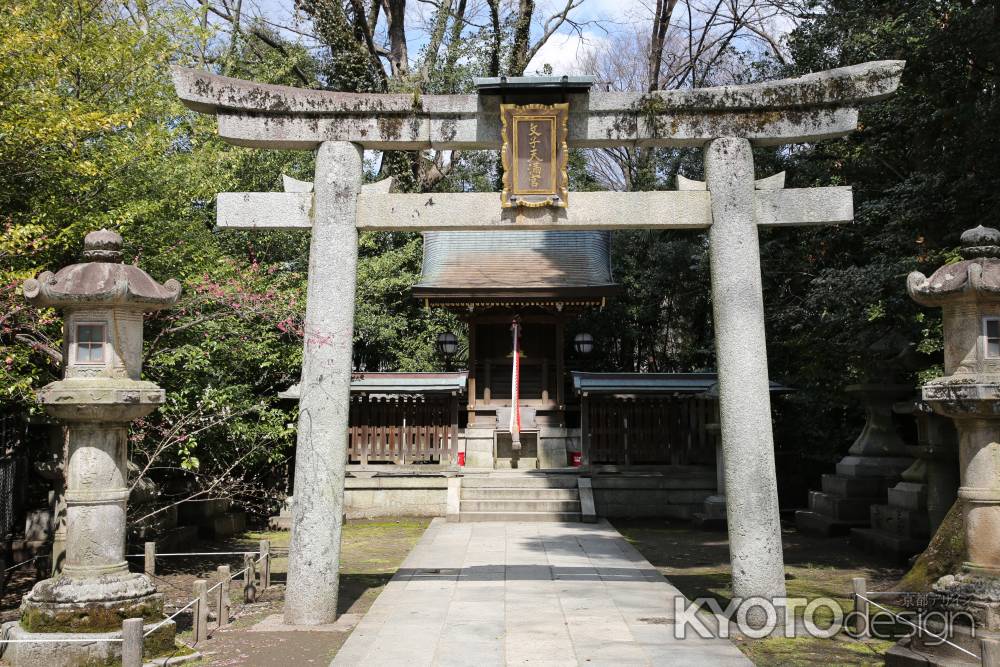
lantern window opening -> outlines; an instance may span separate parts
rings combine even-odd
[[[1000,317],[983,317],[983,325],[984,357],[992,359],[1000,358]]]
[[[87,364],[105,364],[106,325],[102,323],[81,323],[76,325],[76,346],[74,358],[76,363]]]

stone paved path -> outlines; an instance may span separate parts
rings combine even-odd
[[[335,657],[334,666],[404,665],[408,667],[466,665],[659,665],[707,667],[752,665],[733,644],[725,639],[673,638],[674,597],[682,595],[609,524],[509,523],[449,523],[437,518]]]

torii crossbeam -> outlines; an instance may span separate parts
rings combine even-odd
[[[757,226],[833,225],[854,219],[850,187],[785,189],[776,177],[755,181],[751,145],[802,143],[844,136],[856,129],[859,105],[887,98],[897,89],[904,62],[879,61],[768,83],[643,94],[599,92],[569,95],[569,147],[655,146],[704,148],[706,183],[683,180],[679,192],[573,193],[571,208],[501,209],[499,194],[392,194],[362,187],[362,150],[499,149],[501,144],[499,99],[495,96],[338,93],[261,84],[177,68],[174,73],[176,92],[190,109],[217,115],[220,136],[237,145],[281,149],[318,149],[314,187],[294,187],[283,193],[222,193],[218,200],[218,223],[225,228],[310,228],[311,238],[289,571],[284,614],[286,623],[305,625],[331,623],[336,615],[340,538],[343,516],[358,230],[403,230],[708,228],[710,243],[711,279],[719,379],[719,395],[734,597],[783,597],[785,588],[774,459]]]

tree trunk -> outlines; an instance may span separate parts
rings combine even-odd
[[[530,31],[535,5],[534,0],[520,0],[518,15],[514,23],[512,46],[507,68],[507,76],[521,76],[528,64],[527,57],[530,41]]]
[[[408,58],[405,28],[405,20],[406,0],[385,0],[388,25],[388,34],[390,42],[390,62],[391,72],[393,77],[404,75],[408,72]]]

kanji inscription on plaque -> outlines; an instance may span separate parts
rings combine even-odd
[[[502,151],[503,177],[502,206],[506,208],[521,206],[528,207],[555,206],[565,208],[568,204],[567,170],[568,152],[566,142],[568,113],[568,103],[548,105],[536,104],[525,105],[501,104],[503,146]]]

